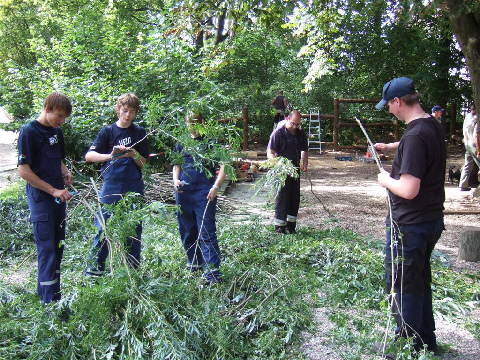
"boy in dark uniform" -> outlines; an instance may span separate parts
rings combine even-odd
[[[45,304],[55,301],[60,300],[60,266],[62,258],[65,235],[66,219],[66,203],[73,195],[64,187],[72,184],[73,178],[71,173],[62,161],[65,157],[65,146],[63,133],[60,127],[71,113],[72,107],[70,100],[63,94],[54,92],[45,99],[43,110],[39,117],[25,126],[20,133],[18,143],[19,155],[18,159],[19,175],[27,181],[26,190],[28,204],[30,211],[30,221],[33,225],[33,231],[37,249],[38,269],[38,277],[37,292]]]
[[[132,123],[140,107],[140,100],[133,94],[124,94],[117,100],[116,111],[118,120],[113,124],[102,129],[84,157],[87,162],[102,162],[101,173],[104,180],[100,193],[100,201],[104,204],[114,204],[129,192],[137,193],[143,196],[144,192],[144,184],[142,176],[142,169],[148,156],[148,146],[145,139],[146,133],[144,128]],[[95,217],[95,222],[98,232],[94,239],[91,263],[86,272],[86,276],[100,276],[104,274],[106,261],[109,251],[103,232],[103,225],[99,219],[107,220],[112,214],[102,209],[103,219],[101,214]],[[136,238],[130,236],[125,240],[128,252],[128,263],[135,268],[139,266],[140,262],[142,223],[136,227]]]
[[[308,167],[308,144],[305,132],[299,128],[301,121],[301,115],[298,111],[294,110],[287,119],[284,125],[279,126],[271,135],[268,146],[267,155],[269,159],[273,159],[278,156],[282,156],[290,160],[297,169],[298,174],[301,165],[302,171],[306,172]],[[287,176],[284,187],[280,191],[277,197],[275,213],[275,231],[278,233],[295,233],[297,216],[300,202],[300,176],[296,179],[290,176]]]
[[[183,164],[174,164],[172,173],[176,199],[176,205],[180,208],[177,212],[177,220],[182,242],[187,255],[187,269],[193,272],[203,270],[206,283],[210,285],[221,281],[222,274],[220,270],[221,255],[216,232],[216,215],[217,193],[226,176],[224,164],[220,164],[217,176],[208,177],[206,173],[195,166],[195,162],[199,160],[194,155],[189,147],[185,148],[182,144],[176,144],[174,151],[182,154]],[[195,116],[186,117],[191,137],[197,144],[195,148],[196,152],[201,153],[208,147],[208,141],[201,136],[195,129],[195,124],[203,124],[202,113]],[[203,164],[211,173],[215,175],[215,168],[207,164]]]

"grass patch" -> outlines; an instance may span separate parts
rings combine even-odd
[[[2,249],[0,291],[0,358],[15,359],[305,359],[300,350],[303,330],[317,331],[311,311],[316,307],[325,307],[333,327],[325,336],[344,359],[359,359],[370,352],[371,344],[382,339],[385,330],[388,310],[385,303],[383,268],[383,241],[362,238],[350,231],[339,228],[322,231],[301,227],[297,235],[274,235],[272,227],[256,222],[246,225],[231,224],[227,216],[219,215],[218,234],[223,258],[222,266],[225,282],[212,287],[204,287],[201,278],[184,271],[186,259],[179,237],[173,213],[157,204],[138,211],[144,218],[142,265],[136,271],[124,266],[119,251],[112,260],[113,272],[95,282],[90,282],[83,275],[95,231],[91,214],[81,203],[71,204],[69,214],[68,231],[62,271],[63,300],[44,308],[36,296],[35,256],[27,263],[25,257],[36,250],[31,239],[20,237],[12,248],[10,240],[0,239]],[[439,256],[434,259],[434,307],[437,313],[459,323],[463,321],[468,310],[478,305],[480,291],[478,274],[458,274],[449,269]],[[22,201],[24,189],[20,187],[1,199],[0,206],[14,213],[25,210]],[[15,285],[4,280],[19,270],[28,274]],[[467,321],[466,326],[478,337],[478,325]],[[121,231],[112,231],[113,242],[122,237]],[[25,212],[20,225],[30,229]],[[4,216],[0,221],[3,229],[7,229],[7,220]]]

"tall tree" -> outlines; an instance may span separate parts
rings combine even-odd
[[[478,1],[460,0],[445,0],[446,7],[445,10],[450,21],[453,30],[459,43],[466,60],[470,75],[475,105],[480,106],[480,5]]]

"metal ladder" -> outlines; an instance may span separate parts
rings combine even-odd
[[[321,140],[321,132],[322,134],[321,125],[321,114],[319,110],[315,117],[311,115],[315,114],[310,110],[309,118],[308,141],[309,151],[314,150],[319,150],[320,155],[322,153]]]

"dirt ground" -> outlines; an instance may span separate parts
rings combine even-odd
[[[298,218],[298,226],[309,226],[324,229],[340,226],[372,239],[384,239],[385,227],[384,222],[387,211],[386,192],[377,182],[378,167],[373,163],[365,163],[356,159],[356,154],[352,153],[326,151],[322,154],[311,153],[308,174],[302,174],[301,181],[302,202]],[[458,246],[461,229],[465,226],[479,226],[479,214],[461,215],[449,215],[450,212],[462,210],[480,213],[480,202],[473,196],[474,188],[469,192],[460,191],[457,183],[453,184],[446,182],[445,187],[446,196],[445,207],[445,229],[434,253],[448,261],[451,267],[457,271],[479,272],[480,262],[472,263],[458,259]],[[459,324],[453,323],[445,319],[436,319],[438,342],[450,345],[451,352],[438,357],[444,360],[480,360],[480,342]],[[306,342],[302,348],[309,360],[331,359],[342,359],[324,334],[333,327],[328,318],[328,309],[315,309],[315,317],[319,330],[315,335],[305,334]],[[262,206],[266,197],[254,197],[250,183],[239,182],[229,187],[225,193],[224,201],[231,202],[235,200],[243,203],[247,213],[261,215],[266,223],[272,223],[274,211]],[[454,164],[460,170],[464,161],[463,146],[448,147],[447,169]],[[480,321],[480,310],[477,309],[466,315],[469,320]],[[335,157],[351,156],[353,161],[339,161]],[[381,162],[388,172],[391,167],[391,160]],[[249,156],[247,160],[260,161],[266,158]],[[372,359],[372,355],[365,355],[363,359]]]

